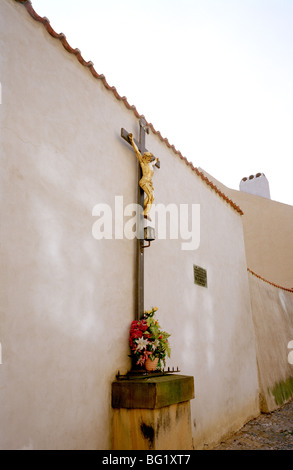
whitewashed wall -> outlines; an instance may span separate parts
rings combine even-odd
[[[123,194],[126,203],[134,200],[136,176],[134,158],[121,144],[120,131],[121,126],[136,128],[136,119],[114,96],[64,49],[60,42],[50,37],[41,24],[33,20],[22,6],[13,1],[1,1],[1,76],[3,103],[0,108],[2,128],[1,141],[1,290],[1,336],[3,363],[0,371],[1,419],[1,448],[109,448],[111,420],[110,385],[118,367],[128,364],[127,330],[133,314],[133,264],[135,245],[127,240],[95,240],[92,235],[92,208],[99,202],[113,204],[115,194]]]
[[[270,412],[278,408],[293,397],[293,359],[292,355],[293,345],[293,292],[274,286],[250,273],[249,276],[249,281],[256,341],[257,357],[259,372],[261,400],[261,410],[265,412]]]
[[[275,201],[270,199],[245,192],[231,189],[216,180],[205,172],[206,175],[229,197],[240,206],[244,213],[243,218],[244,236],[247,262],[248,268],[268,281],[289,289],[293,287],[293,249],[292,245],[293,217],[293,206]]]
[[[170,339],[173,349],[170,365],[177,367],[185,374],[195,376],[195,399],[191,402],[194,444],[196,448],[210,446],[231,431],[240,427],[244,422],[258,413],[258,389],[253,325],[251,313],[243,235],[242,217],[197,176],[184,162],[168,151],[165,145],[152,136],[149,147],[161,158],[161,168],[154,179],[156,186],[156,200],[165,204],[176,203],[200,204],[200,248],[194,251],[182,251],[181,246],[182,240],[157,240],[145,254],[147,278],[146,283],[146,307],[156,305],[163,323],[172,334]],[[194,284],[193,271],[194,264],[207,269],[208,287],[204,288]]]
[[[54,39],[41,24],[30,17],[24,7],[13,0],[2,0],[0,4],[0,29],[1,33],[0,76],[3,103],[0,107],[1,139],[1,301],[0,336],[3,363],[0,367],[0,449],[109,449],[111,433],[111,383],[117,371],[125,372],[129,369],[128,330],[134,314],[134,286],[135,240],[95,240],[92,235],[92,208],[99,203],[107,203],[114,207],[115,195],[123,195],[125,206],[136,199],[136,163],[134,155],[120,137],[121,126],[137,135],[138,119],[113,94]],[[156,240],[145,253],[146,308],[157,305],[160,323],[171,333],[172,355],[170,365],[178,366],[183,374],[194,375],[196,397],[192,402],[193,437],[196,448],[211,445],[258,413],[258,389],[254,337],[247,278],[241,216],[200,179],[185,163],[154,134],[147,136],[147,147],[161,159],[161,168],[154,177],[156,203],[200,204],[201,216],[200,222],[201,242],[198,251],[181,251],[181,240]],[[208,272],[208,288],[197,287],[193,281],[193,264],[202,265]]]

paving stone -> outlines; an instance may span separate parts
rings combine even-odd
[[[231,437],[218,445],[214,450],[293,450],[293,400],[279,409],[269,414],[262,414],[258,417],[248,423]]]

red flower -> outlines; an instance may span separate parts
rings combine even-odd
[[[133,349],[135,345],[134,342],[137,339],[142,337],[143,335],[143,334],[140,330],[136,329],[134,331],[134,329],[130,331],[129,341],[130,345],[131,348]]]
[[[146,331],[148,329],[148,325],[146,319],[145,321],[144,319],[139,322],[139,327],[142,331]]]
[[[130,332],[131,331],[138,328],[138,321],[132,321],[131,326]]]

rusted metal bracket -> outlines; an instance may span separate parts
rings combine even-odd
[[[116,375],[116,379],[119,380],[129,380],[146,378],[162,376],[167,375],[174,373],[179,373],[180,371],[178,367],[175,370],[174,366],[171,370],[169,366],[168,369],[163,371],[159,370],[155,371],[135,370],[130,371],[123,375],[120,374],[120,370]]]

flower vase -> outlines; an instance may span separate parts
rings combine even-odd
[[[145,361],[145,367],[146,371],[155,371],[157,369],[159,358],[154,358],[156,359],[152,360],[149,358]]]

